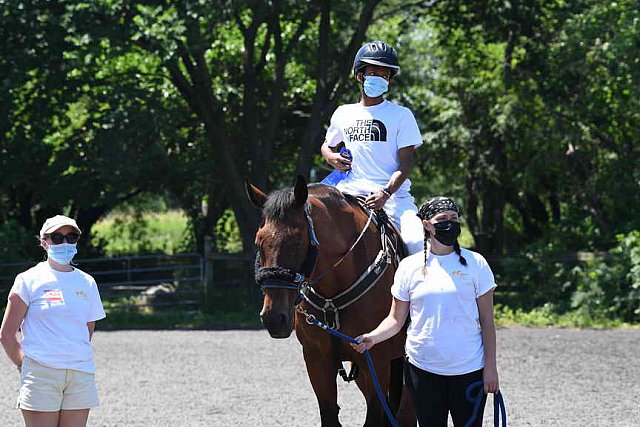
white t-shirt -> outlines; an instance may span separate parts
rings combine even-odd
[[[430,254],[427,260],[427,273],[425,278],[422,269],[424,258],[424,252],[415,254],[402,260],[396,272],[391,294],[399,300],[410,302],[410,320],[405,348],[409,362],[423,370],[441,375],[461,375],[484,368],[484,351],[476,299],[492,290],[496,287],[492,271],[482,255],[466,249],[461,249],[461,253],[467,261],[467,266],[462,265],[456,252],[441,256]]]
[[[95,367],[87,323],[104,318],[105,314],[95,280],[89,275],[76,268],[69,272],[62,272],[52,269],[48,263],[44,261],[17,276],[10,293],[16,293],[29,308],[21,326],[23,336],[22,345],[25,355],[43,365],[57,369],[69,369],[91,373],[95,373]]]
[[[325,139],[326,143],[331,147],[335,147],[342,141],[351,152],[353,157],[351,172],[336,186],[340,191],[356,195],[367,195],[386,186],[392,174],[399,169],[398,149],[410,146],[419,147],[422,143],[422,137],[412,112],[407,108],[386,100],[377,105],[366,107],[359,103],[339,106],[333,114]],[[408,194],[411,183],[408,178],[395,193],[400,197]]]

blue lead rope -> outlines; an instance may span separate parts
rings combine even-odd
[[[474,404],[473,412],[471,417],[467,422],[464,427],[469,427],[474,423],[477,418],[481,403],[484,396],[483,381],[476,381],[468,386],[465,395],[467,401]],[[501,415],[503,427],[507,427],[507,423],[506,410],[502,394],[499,392],[494,394],[494,427],[500,427],[500,420],[499,415]],[[477,393],[473,397],[473,389],[478,388]]]
[[[400,427],[395,419],[388,405],[387,401],[376,374],[371,356],[367,349],[364,353],[376,390],[377,394],[392,427]],[[474,409],[471,417],[467,422],[464,427],[470,427],[477,418],[480,406],[484,393],[482,381],[477,381],[468,386],[465,397],[469,402],[474,403]],[[315,316],[311,315],[298,306],[298,309],[308,322],[316,325],[333,335],[354,344],[359,344],[355,339],[340,332],[332,328],[315,318]],[[507,427],[506,410],[501,392],[499,392],[494,395],[494,427],[500,427],[499,413],[501,414],[503,427]],[[472,390],[479,386],[479,389],[475,396],[472,396]]]
[[[368,350],[365,350],[364,354],[376,389],[377,394],[383,406],[385,412],[390,421],[392,427],[399,427],[399,425],[393,416],[391,410],[388,405],[387,401],[376,374],[371,356]],[[344,334],[336,330],[321,322],[312,315],[308,315],[306,320],[320,327],[335,336],[345,340],[351,343],[358,344],[358,343],[355,339]]]

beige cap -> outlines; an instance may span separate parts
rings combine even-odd
[[[40,238],[44,238],[44,236],[51,233],[60,228],[64,226],[70,226],[76,229],[78,233],[82,233],[78,226],[75,220],[66,216],[62,215],[57,215],[47,219],[43,225],[40,231]]]

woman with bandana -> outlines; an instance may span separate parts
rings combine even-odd
[[[362,352],[395,335],[404,326],[408,315],[411,321],[407,330],[405,378],[421,427],[446,427],[449,412],[455,426],[464,426],[472,418],[474,403],[467,400],[465,394],[470,385],[480,380],[484,382],[484,392],[477,417],[472,426],[482,426],[482,416],[487,393],[498,393],[499,383],[496,362],[496,336],[493,315],[493,291],[496,287],[493,274],[485,259],[478,253],[460,247],[457,240],[459,234],[461,210],[450,197],[436,197],[426,201],[420,208],[418,214],[424,227],[424,252],[401,260],[391,290],[393,300],[389,315],[372,331],[356,338],[358,344],[351,344],[357,351]]]
[[[75,220],[60,214],[46,220],[40,231],[40,246],[47,252],[47,260],[18,275],[9,293],[8,302],[0,330],[1,343],[7,355],[20,372],[20,388],[17,407],[21,409],[26,426],[50,427],[63,426],[86,426],[90,408],[99,405],[98,396],[94,377],[95,367],[91,341],[96,321],[102,319],[105,315],[96,283],[91,276],[72,266],[71,261],[77,252],[76,248],[81,232]],[[21,341],[16,337],[19,329],[23,335]]]
[[[411,182],[408,178],[413,166],[415,149],[422,144],[422,137],[412,112],[407,108],[384,99],[384,95],[400,68],[395,49],[382,41],[372,41],[362,46],[356,54],[353,66],[353,76],[361,86],[361,98],[359,103],[338,106],[333,115],[321,151],[324,158],[334,169],[348,173],[336,186],[340,191],[358,196],[366,196],[366,206],[372,209],[383,209],[399,230],[410,254],[418,252],[422,249],[422,225],[415,215],[417,208],[410,193]],[[350,151],[350,159],[337,150],[342,146]]]

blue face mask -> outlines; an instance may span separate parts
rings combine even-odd
[[[74,256],[77,254],[76,244],[63,243],[58,245],[52,244],[48,245],[47,253],[49,258],[59,264],[65,265],[69,265]]]
[[[389,83],[387,80],[382,77],[376,76],[365,76],[363,85],[364,89],[364,93],[371,98],[376,98],[387,92]]]

